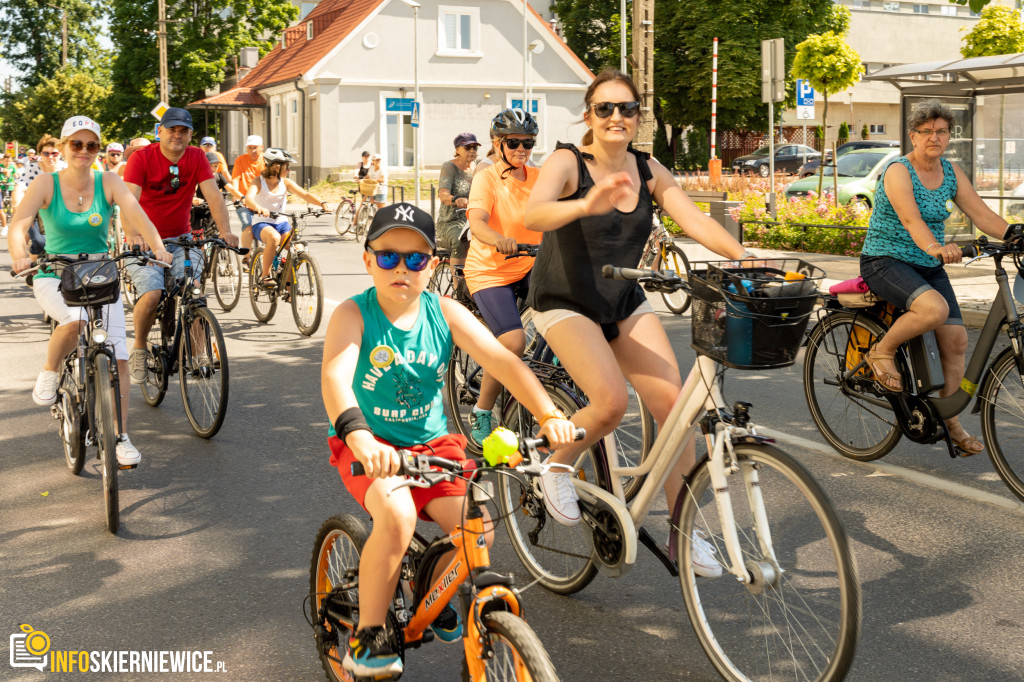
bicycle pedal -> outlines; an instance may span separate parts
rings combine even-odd
[[[139,464],[135,463],[137,464],[127,465],[118,465],[118,469],[124,471],[129,470],[133,470],[137,468]]]

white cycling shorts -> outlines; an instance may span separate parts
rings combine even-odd
[[[59,289],[60,280],[56,278],[45,278],[35,277],[33,281],[34,296],[42,309],[49,317],[57,321],[58,326],[63,326],[77,322],[88,322],[88,307],[67,306]],[[117,360],[128,360],[129,355],[126,343],[126,324],[123,303],[120,299],[115,303],[103,306],[103,322],[108,334],[108,342],[113,346]]]

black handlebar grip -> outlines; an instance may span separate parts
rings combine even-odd
[[[963,258],[972,258],[978,255],[978,251],[974,244],[968,244],[960,248]]]
[[[237,253],[241,255],[245,255],[249,253],[250,252],[250,248],[239,247],[237,251]]]
[[[630,268],[617,267],[605,264],[602,268],[602,276],[606,278],[624,280],[636,280],[646,276],[650,276],[651,272],[646,270]]]
[[[365,470],[363,466],[360,462],[356,461],[351,464],[350,471],[353,476],[361,476],[365,475]]]

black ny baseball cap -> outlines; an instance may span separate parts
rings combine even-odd
[[[410,203],[401,202],[386,206],[378,210],[373,218],[366,237],[366,243],[379,238],[393,228],[404,228],[413,230],[425,238],[432,250],[436,248],[434,222],[430,214]]]

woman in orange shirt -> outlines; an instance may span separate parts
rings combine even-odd
[[[494,164],[475,176],[471,188],[467,213],[472,237],[464,269],[467,285],[480,312],[491,331],[503,345],[519,356],[525,349],[526,339],[517,304],[517,298],[526,298],[534,258],[527,257],[506,259],[507,255],[515,254],[519,243],[538,244],[542,235],[526,229],[524,222],[527,200],[539,174],[539,169],[527,166],[538,132],[538,124],[531,114],[519,108],[511,108],[503,111],[492,120],[491,135],[499,139],[499,157]],[[484,373],[478,400],[471,417],[473,439],[480,443],[492,430],[491,412],[500,389],[498,381]]]

